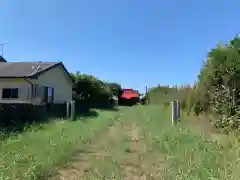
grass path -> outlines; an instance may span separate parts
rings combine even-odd
[[[159,179],[161,176],[162,171],[163,173],[163,164],[161,164],[159,154],[155,152],[151,145],[145,137],[142,130],[142,127],[138,125],[137,121],[139,116],[137,115],[141,115],[139,111],[135,111],[135,109],[131,109],[132,112],[129,113],[127,118],[125,120],[126,125],[125,126],[125,131],[127,136],[126,143],[126,147],[124,155],[121,161],[121,169],[122,179],[127,180],[138,179],[142,180],[149,179]]]
[[[78,121],[74,122],[66,121],[51,125],[47,125],[41,130],[31,132],[27,132],[18,137],[17,140],[7,144],[1,143],[2,154],[9,158],[6,162],[0,161],[0,167],[9,167],[6,165],[11,164],[11,158],[15,160],[18,164],[5,170],[0,179],[7,179],[6,177],[12,177],[8,179],[34,179],[30,176],[24,176],[24,172],[28,172],[29,168],[37,165],[39,171],[31,171],[37,174],[43,174],[46,170],[54,172],[51,177],[47,176],[49,180],[101,180],[99,179],[131,180],[236,180],[240,179],[240,148],[239,138],[228,136],[228,140],[223,143],[213,139],[209,133],[202,133],[200,128],[193,127],[193,123],[189,123],[190,119],[182,114],[181,122],[173,127],[171,123],[171,110],[158,106],[153,106],[121,107],[118,112],[101,112],[99,117],[95,117],[85,122]],[[30,159],[20,159],[16,160],[20,152],[26,156],[34,157]],[[11,154],[11,148],[18,149],[17,153]],[[33,176],[37,179],[43,179],[43,176]],[[59,164],[58,162],[63,158],[66,160]],[[29,148],[24,148],[26,142]],[[30,136],[33,140],[29,141]],[[39,166],[41,162],[43,165]]]
[[[80,179],[84,180],[91,179],[118,179],[131,180],[136,179],[140,180],[151,179],[159,179],[163,170],[158,154],[154,150],[143,135],[143,131],[136,121],[137,120],[136,113],[140,113],[133,108],[129,108],[126,112],[119,117],[117,121],[105,131],[103,132],[93,140],[91,144],[82,151],[76,153],[74,157],[70,159],[66,166],[57,171],[56,175],[49,179],[52,180],[75,180]]]
[[[163,175],[163,179],[194,180],[236,180],[240,179],[239,166],[240,168],[240,147],[239,138],[229,136],[227,141],[222,142],[212,138],[212,136],[209,131],[205,133],[204,130],[200,133],[201,129],[193,128],[192,124],[189,123],[190,119],[183,114],[182,113],[181,122],[177,125],[173,127],[171,124],[171,111],[160,106],[149,106],[144,108],[144,118],[139,118],[139,122],[144,129],[146,134],[145,136],[150,138],[155,150],[159,152],[164,158],[164,163],[168,169],[167,173]],[[222,137],[221,133],[218,135],[214,133],[217,136]],[[140,110],[142,108],[136,107]]]
[[[237,180],[240,176],[238,172],[239,167],[239,159],[240,155],[239,144],[233,144],[232,141],[226,144],[219,143],[214,141],[203,133],[199,133],[199,130],[196,131],[189,123],[189,119],[183,115],[181,123],[173,127],[171,124],[171,111],[160,106],[136,106],[125,109],[124,112],[107,131],[102,132],[101,136],[97,136],[91,145],[86,147],[85,151],[80,152],[73,158],[76,160],[70,160],[68,164],[77,164],[72,168],[66,167],[58,171],[58,175],[54,177],[57,180],[61,180],[65,179],[70,180],[72,175],[75,176],[71,179],[105,179],[128,180],[213,180]]]
[[[12,136],[5,140],[0,142],[0,180],[24,180],[45,179],[55,168],[55,167],[66,163],[75,152],[89,146],[93,138],[103,131],[119,117],[119,112],[109,111],[97,111],[96,114],[100,116],[86,117],[83,119],[77,119],[76,121],[62,120],[56,120],[45,124],[35,125],[20,134],[16,136]]]
[[[89,146],[77,152],[69,161],[65,166],[57,171],[56,175],[50,178],[51,180],[76,179],[83,179],[81,180],[90,179],[100,179],[106,176],[114,176],[118,172],[118,168],[115,164],[120,154],[115,152],[123,151],[123,147],[121,145],[122,140],[123,142],[124,135],[121,129],[121,123],[118,119],[104,131],[99,134],[98,136],[93,139]]]

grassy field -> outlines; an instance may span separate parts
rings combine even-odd
[[[240,179],[240,174],[237,169],[239,168],[239,161],[240,145],[237,137],[233,135],[227,136],[213,132],[212,132],[201,123],[197,121],[192,117],[188,117],[183,114],[182,113],[181,122],[174,127],[171,126],[170,117],[171,112],[160,107],[154,106],[145,108],[145,118],[139,118],[140,126],[143,127],[145,134],[153,143],[154,149],[162,155],[163,159],[163,163],[166,167],[166,171],[162,173],[162,179],[182,179],[186,180],[207,179],[211,180],[224,179]]]
[[[55,166],[62,164],[74,154],[78,150],[83,148],[89,144],[94,136],[100,131],[104,131],[117,117],[119,113],[112,111],[98,111],[91,117],[86,117],[75,120],[77,121],[62,120],[56,119],[56,120],[46,124],[36,125],[29,128],[24,132],[16,136],[12,136],[4,141],[0,142],[0,179],[25,179],[43,179],[49,175],[48,173],[54,170]]]
[[[41,126],[41,129],[32,128],[32,131],[25,132],[17,137],[9,139],[1,144],[0,168],[3,168],[0,179],[44,179],[44,175],[52,175],[50,176],[45,176],[45,179],[54,180],[69,179],[111,179],[122,180],[139,179],[194,180],[200,179],[205,180],[229,179],[230,180],[240,179],[239,167],[240,145],[236,136],[232,135],[227,136],[219,134],[204,126],[204,124],[182,114],[181,121],[182,122],[173,127],[171,124],[171,110],[162,107],[158,105],[151,105],[147,106],[121,107],[118,112],[104,111],[100,112],[98,117],[85,118],[80,121],[57,121]]]

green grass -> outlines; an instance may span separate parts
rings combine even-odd
[[[209,179],[223,179],[240,179],[240,173],[236,170],[239,168],[240,156],[240,145],[236,137],[232,136],[230,141],[226,143],[222,143],[218,141],[213,141],[210,137],[196,131],[188,125],[189,119],[183,114],[181,118],[182,122],[174,127],[171,124],[171,111],[160,106],[147,106],[143,108],[138,107],[144,114],[144,118],[139,118],[139,124],[144,128],[145,134],[153,143],[154,148],[163,156],[168,169],[166,174],[164,174],[165,179],[172,179],[195,180],[200,179],[204,180]]]
[[[90,170],[85,172],[84,177],[86,179],[108,178],[113,179],[136,178],[138,172],[138,178],[143,174],[149,172],[157,174],[156,172],[161,171],[159,179],[174,180],[236,180],[240,179],[240,175],[239,171],[240,165],[240,146],[239,139],[236,135],[232,134],[228,136],[206,132],[198,126],[198,124],[190,123],[194,117],[188,117],[183,113],[179,124],[172,126],[171,121],[171,112],[170,108],[165,108],[160,105],[147,105],[145,106],[140,106],[121,108],[119,112],[99,111],[100,116],[76,121],[57,120],[41,126],[33,127],[15,137],[10,138],[0,144],[0,169],[3,169],[0,179],[39,179],[45,175],[56,170],[63,164],[76,164],[79,172],[85,168]],[[145,137],[139,141],[130,141],[131,137],[136,135],[134,128],[130,129],[134,123],[141,134]],[[77,162],[71,163],[70,156],[75,155]],[[149,151],[143,152],[141,143],[145,145]],[[87,167],[81,159],[84,156],[87,160],[88,165]],[[133,168],[133,170],[124,175],[123,171]],[[73,154],[78,150],[82,150],[81,153]],[[93,173],[96,168],[100,174]],[[65,172],[71,174],[66,167]],[[111,130],[108,125],[113,125]],[[153,164],[158,165],[153,168]]]
[[[110,111],[98,111],[99,115],[98,117],[86,117],[85,119],[73,121],[65,120],[56,120],[49,123],[35,126],[20,134],[19,135],[10,137],[4,141],[0,142],[0,179],[41,179],[49,175],[50,172],[54,171],[56,166],[60,164],[64,164],[67,159],[73,155],[75,151],[88,146],[95,134],[101,131],[114,122],[119,114],[118,112]]]

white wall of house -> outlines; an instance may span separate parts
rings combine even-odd
[[[39,85],[43,87],[44,86],[54,88],[54,98],[53,103],[63,103],[67,101],[72,99],[72,84],[71,80],[61,66],[57,66],[57,67],[51,69],[39,75],[40,76],[36,79],[28,79],[31,83]],[[25,101],[31,101],[32,99],[31,100],[32,91],[31,84],[24,79],[22,78],[13,78],[1,79],[0,77],[0,103],[3,102],[9,102],[9,99],[3,99],[2,96],[2,92],[3,88],[18,88],[18,99],[14,99],[14,100]],[[44,96],[44,92],[42,87],[37,92],[39,96],[35,99],[34,100],[37,101],[39,100],[37,99],[38,97],[40,102]]]
[[[19,96],[18,100],[29,100],[31,91],[31,86],[27,81],[23,79],[17,78],[12,79],[8,78],[9,79],[0,79],[0,102],[6,102],[10,100],[6,99],[3,99],[2,96],[2,92],[4,88],[18,88],[18,96]]]
[[[54,88],[54,103],[63,103],[67,101],[72,99],[72,84],[71,80],[68,76],[67,74],[61,66],[56,66],[56,67],[49,70],[39,75],[40,76],[36,79],[31,79],[31,82],[43,86]]]

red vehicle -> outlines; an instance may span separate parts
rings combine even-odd
[[[120,95],[119,102],[121,104],[125,104],[132,105],[137,104],[137,103],[139,100],[139,92],[137,90],[131,89],[122,89],[122,91]]]

